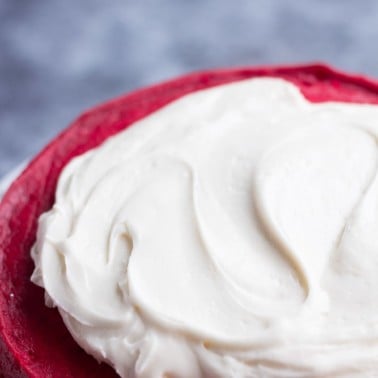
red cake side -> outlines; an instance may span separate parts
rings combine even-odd
[[[41,213],[49,209],[53,203],[56,184],[61,170],[72,158],[98,145],[108,137],[126,128],[133,123],[172,101],[184,95],[197,90],[253,77],[268,76],[284,78],[296,84],[307,98],[313,102],[334,101],[361,103],[378,103],[378,82],[361,77],[347,75],[321,65],[303,66],[229,69],[196,73],[124,96],[86,112],[45,148],[29,165],[11,187],[0,204],[0,375],[6,377],[113,377],[117,376],[113,370],[105,364],[100,365],[77,346],[66,329],[56,309],[48,309],[44,304],[43,290],[30,282],[33,265],[30,255],[30,250],[35,240],[38,218]]]

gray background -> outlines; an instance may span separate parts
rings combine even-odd
[[[123,0],[0,0],[0,176],[37,151],[83,110],[102,101],[127,91],[190,71],[213,67],[317,61],[325,61],[342,69],[378,77],[378,0],[313,0]]]

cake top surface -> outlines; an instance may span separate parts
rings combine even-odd
[[[3,227],[0,231],[0,246],[4,257],[2,269],[1,307],[7,311],[1,314],[2,335],[7,347],[20,366],[32,376],[38,376],[57,369],[68,372],[74,372],[75,376],[84,376],[93,362],[77,349],[61,325],[54,311],[43,309],[41,292],[29,284],[28,279],[33,267],[28,254],[35,238],[36,220],[38,215],[49,208],[53,201],[56,181],[61,170],[71,158],[97,145],[110,135],[120,131],[130,124],[183,94],[203,88],[249,77],[265,75],[284,78],[294,82],[311,101],[319,102],[327,100],[372,103],[377,102],[377,88],[375,83],[361,78],[351,78],[320,66],[300,67],[302,68],[244,69],[196,74],[115,100],[84,115],[37,157],[10,189],[0,207],[0,214]],[[62,343],[54,348],[50,348],[49,337],[61,336]],[[102,366],[98,371],[99,376],[112,376],[111,371]],[[17,223],[24,225],[15,232]],[[50,327],[53,332],[45,332]],[[5,366],[4,358],[1,363]]]

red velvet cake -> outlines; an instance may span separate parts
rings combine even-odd
[[[38,217],[52,206],[57,181],[64,166],[73,158],[100,144],[107,138],[128,127],[137,121],[176,99],[184,95],[198,90],[249,78],[269,76],[286,79],[299,87],[305,97],[312,102],[338,101],[342,102],[378,104],[378,81],[349,75],[334,70],[325,66],[316,64],[307,66],[244,68],[210,71],[192,74],[126,95],[99,106],[84,113],[62,133],[49,144],[28,166],[10,188],[0,203],[0,375],[4,377],[76,377],[117,377],[116,373],[107,365],[98,363],[77,345],[65,327],[57,310],[45,307],[43,290],[31,283],[30,278],[34,267],[29,253],[35,241]]]

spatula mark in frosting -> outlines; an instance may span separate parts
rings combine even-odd
[[[308,306],[317,301],[317,307],[327,311],[327,296],[321,286],[321,278],[332,254],[338,247],[348,223],[377,176],[377,148],[376,137],[361,129],[349,127],[345,128],[325,126],[292,135],[266,154],[263,158],[256,174],[254,191],[256,211],[266,236],[276,247],[278,253],[284,255],[288,262],[295,270],[298,280],[306,292],[306,301]],[[304,249],[303,236],[312,242],[312,248]],[[336,212],[336,221],[330,224],[328,214]],[[363,146],[363,152],[353,149],[356,142]],[[330,138],[329,133],[337,133],[339,138]],[[349,196],[340,196],[341,191],[349,191]],[[359,165],[359,174],[352,168],[355,164]],[[333,156],[332,161],[325,162],[324,157]]]

